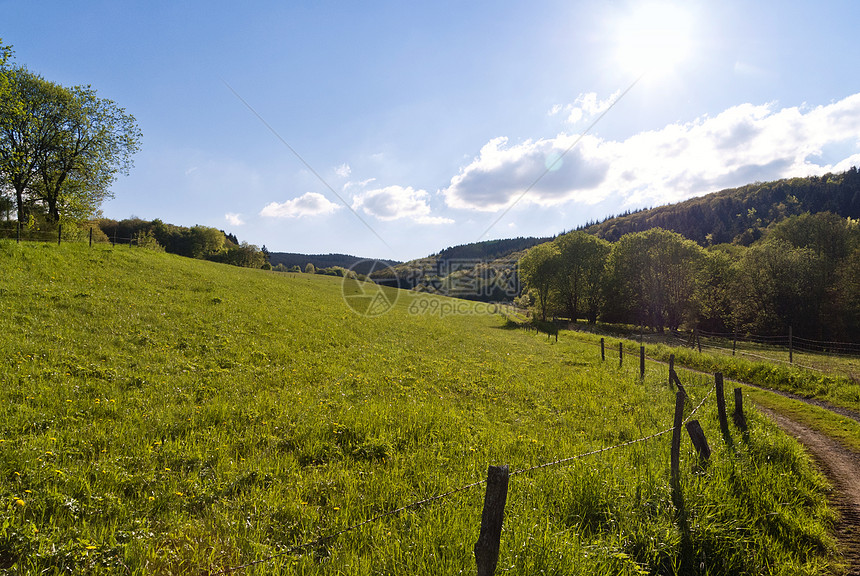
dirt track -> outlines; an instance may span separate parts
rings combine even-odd
[[[847,575],[860,576],[860,455],[847,449],[833,440],[782,415],[758,406],[760,411],[770,417],[787,433],[798,439],[808,450],[825,475],[832,482],[834,489],[832,502],[839,514],[839,519],[836,525],[836,534],[845,560],[848,564]]]

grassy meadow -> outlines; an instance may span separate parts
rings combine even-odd
[[[681,458],[682,503],[669,488],[669,435],[536,470],[519,471],[670,429],[675,404],[664,367],[650,362],[643,380],[636,362],[601,361],[593,344],[562,333],[558,343],[533,332],[506,327],[505,319],[467,304],[450,316],[415,293],[401,292],[392,311],[373,317],[358,316],[343,302],[341,278],[242,269],[121,246],[0,244],[0,572],[10,574],[284,574],[323,575],[475,574],[473,547],[479,533],[484,486],[479,485],[318,541],[383,513],[483,480],[489,464],[507,464],[512,469],[497,574],[829,574],[835,547],[826,532],[833,518],[826,504],[827,487],[796,442],[751,410],[748,436],[732,427],[730,445],[720,435],[713,394],[697,413],[714,452],[707,464],[698,461],[685,432]],[[712,389],[710,378],[681,374],[690,395],[688,414]]]

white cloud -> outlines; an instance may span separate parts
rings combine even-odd
[[[573,103],[565,105],[555,104],[549,112],[550,117],[563,113],[567,114],[566,122],[574,124],[584,119],[589,119],[606,111],[619,96],[621,91],[617,91],[604,100],[599,100],[596,93],[592,92],[580,94]]]
[[[344,192],[350,188],[357,187],[362,189],[367,187],[368,185],[376,180],[376,178],[369,178],[362,181],[354,182],[356,181],[347,181],[343,186]]]
[[[312,192],[308,192],[301,196],[281,203],[273,202],[265,206],[260,213],[261,216],[277,218],[294,218],[306,216],[314,216],[330,214],[340,208],[340,206],[329,201],[326,197],[321,194]]]
[[[593,189],[604,181],[609,167],[608,161],[600,158],[599,140],[586,136],[568,153],[564,154],[577,140],[576,136],[561,135],[551,140],[528,141],[510,147],[505,137],[493,139],[481,149],[479,156],[452,178],[449,187],[441,191],[448,205],[455,208],[491,211],[503,208],[521,196],[531,202],[544,205],[550,205],[573,200],[591,203]]]
[[[225,213],[225,218],[230,225],[237,226],[241,226],[245,224],[245,223],[241,217],[241,214],[237,213]]]
[[[349,177],[351,173],[351,167],[345,163],[335,168],[335,173],[339,176],[345,178]]]
[[[435,225],[453,223],[453,220],[447,218],[431,216],[431,209],[428,203],[429,195],[425,190],[415,190],[410,187],[395,186],[366,191],[356,195],[353,200],[353,209],[360,210],[381,220],[388,221],[408,218],[418,223]]]
[[[509,145],[505,138],[497,138],[487,143],[473,161],[461,169],[442,192],[448,205],[455,208],[491,211],[502,209],[521,196],[523,201],[546,206],[557,205],[572,201],[588,204],[596,203],[613,196],[618,197],[619,205],[658,205],[756,181],[808,175],[844,170],[855,164],[860,155],[860,93],[816,108],[802,107],[779,108],[773,103],[760,105],[742,104],[728,109],[713,117],[704,116],[687,123],[669,125],[659,130],[640,133],[621,141],[608,141],[587,135],[553,166],[553,160],[575,143],[576,137],[564,134],[548,139]],[[592,103],[599,108],[597,101],[585,98],[583,111]]]

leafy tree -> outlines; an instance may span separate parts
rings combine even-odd
[[[561,268],[561,255],[556,244],[551,242],[538,245],[530,249],[519,262],[519,275],[527,289],[533,290],[536,296],[536,303],[540,310],[541,320],[546,321],[553,290],[557,284],[558,275]]]
[[[643,232],[626,234],[612,247],[608,262],[608,281],[606,286],[610,314],[620,321],[651,326],[661,331],[665,328],[677,329],[686,318],[693,314],[692,299],[695,290],[698,271],[704,252],[700,246],[676,233],[657,228]]]
[[[265,257],[258,247],[250,244],[246,242],[242,242],[239,246],[231,246],[225,251],[210,257],[208,259],[215,261],[237,266],[253,268],[261,268],[267,264]]]
[[[28,206],[39,204],[46,210],[49,220],[57,223],[61,219],[79,219],[90,216],[110,194],[109,188],[118,174],[127,174],[133,164],[132,156],[138,149],[141,135],[134,118],[110,100],[99,98],[90,86],[67,88],[46,80],[22,67],[16,67],[6,71],[9,84],[7,97],[0,106],[0,169],[6,182],[14,189],[19,221],[24,220]]]
[[[735,276],[734,261],[741,257],[746,248],[735,245],[720,245],[704,252],[702,261],[697,278],[692,307],[692,318],[698,326],[706,330],[717,332],[727,332],[734,330],[735,324],[732,293],[734,288]]]
[[[305,274],[306,273],[313,274],[317,271],[316,270],[315,266],[311,263],[307,263],[304,269]]]
[[[779,238],[765,240],[749,248],[739,263],[734,290],[734,306],[748,330],[758,333],[785,333],[790,325],[802,333],[813,333],[814,321],[810,323],[810,310],[819,295],[815,294],[815,273],[820,261],[810,248],[797,248]]]
[[[560,267],[558,278],[559,295],[570,319],[575,321],[583,312],[591,323],[595,322],[602,302],[602,293],[601,289],[607,257],[611,251],[611,245],[606,241],[580,231],[576,231],[558,237],[554,242],[558,246]]]
[[[833,312],[830,316],[830,323],[834,336],[856,342],[860,336],[860,245],[853,252],[844,259],[836,269],[835,277],[830,296]]]
[[[0,103],[0,167],[4,187],[10,187],[13,193],[19,222],[27,222],[28,188],[39,175],[39,163],[44,153],[51,145],[52,135],[50,118],[55,117],[54,103],[61,98],[64,91],[59,85],[48,82],[20,67],[4,70],[5,94]]]

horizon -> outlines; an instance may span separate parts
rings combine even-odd
[[[860,6],[847,0],[818,3],[671,2],[654,0],[616,3],[547,1],[522,7],[514,2],[411,6],[397,4],[284,6],[268,1],[240,7],[217,3],[123,5],[107,2],[23,4],[0,0],[6,23],[0,37],[14,48],[14,62],[65,86],[88,84],[136,117],[144,136],[131,173],[113,184],[114,199],[102,205],[104,216],[118,220],[135,216],[189,226],[198,224],[219,228],[273,252],[312,254],[338,253],[401,261],[424,257],[451,246],[516,237],[549,237],[627,211],[656,207],[751,183],[840,172],[860,163],[860,93],[850,73],[860,42],[851,28]]]

